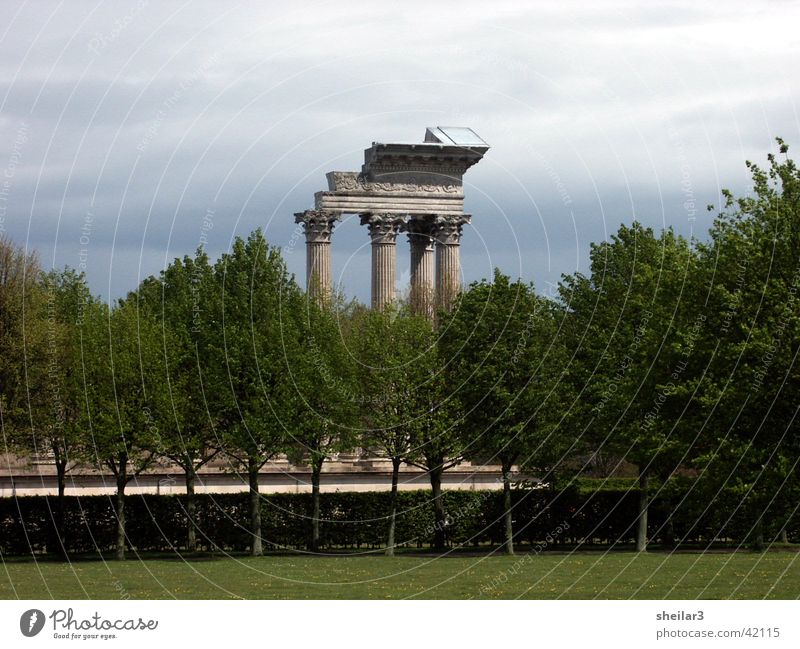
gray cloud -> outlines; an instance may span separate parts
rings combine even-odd
[[[797,5],[737,1],[713,9],[687,2],[650,6],[635,2],[563,3],[538,7],[520,2],[275,3],[155,3],[135,0],[127,3],[6,3],[8,22],[0,36],[0,164],[15,160],[3,226],[17,240],[39,249],[46,263],[78,265],[87,215],[92,215],[86,270],[94,290],[108,297],[119,296],[173,258],[195,250],[205,212],[215,210],[208,246],[212,256],[226,250],[232,237],[261,225],[273,242],[286,248],[291,270],[303,276],[303,244],[292,245],[293,212],[310,206],[329,169],[357,169],[370,142],[419,139],[429,124],[470,125],[493,145],[485,160],[467,174],[467,209],[475,218],[465,235],[463,261],[467,281],[487,275],[495,265],[533,280],[544,290],[564,273],[584,269],[589,245],[632,219],[702,234],[711,222],[704,205],[717,202],[722,185],[742,192],[748,185],[744,159],[762,160],[777,134],[796,144],[799,130],[792,65],[799,52],[794,31],[800,12]],[[334,271],[349,293],[367,299],[369,252],[366,234],[352,219],[335,231]],[[408,254],[401,246],[399,276]]]

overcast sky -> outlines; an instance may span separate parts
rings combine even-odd
[[[704,235],[712,218],[704,206],[717,202],[722,186],[742,193],[749,185],[744,160],[763,161],[778,134],[800,151],[800,125],[797,108],[800,6],[782,2],[679,3],[656,6],[652,3],[486,2],[208,2],[4,2],[0,39],[0,226],[18,242],[39,251],[43,266],[84,267],[94,292],[116,298],[178,256],[193,252],[204,233],[204,217],[212,215],[207,249],[214,258],[229,247],[232,237],[262,226],[271,242],[284,248],[291,271],[304,281],[304,244],[294,236],[293,213],[313,206],[313,192],[325,188],[325,171],[360,169],[364,150],[374,141],[420,141],[428,125],[471,126],[493,148],[465,177],[466,209],[474,218],[463,237],[462,258],[466,282],[489,275],[493,266],[534,281],[545,292],[563,274],[585,269],[589,246],[635,218],[652,226],[672,225],[682,234]],[[352,216],[333,233],[334,273],[348,294],[369,299],[369,239]],[[403,237],[398,250],[398,277],[407,284],[408,249]]]

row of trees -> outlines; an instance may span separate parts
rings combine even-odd
[[[111,472],[117,480],[118,558],[125,553],[125,487],[134,476],[162,461],[174,462],[185,474],[188,513],[187,548],[196,548],[193,495],[199,469],[222,453],[248,479],[251,497],[252,554],[262,553],[258,479],[261,468],[280,453],[311,466],[313,496],[308,547],[319,548],[319,488],[324,461],[354,447],[393,463],[391,508],[387,515],[387,555],[393,552],[399,469],[405,463],[424,468],[431,480],[437,548],[445,547],[447,520],[441,495],[442,472],[466,459],[500,465],[505,497],[505,551],[513,553],[514,530],[511,491],[518,469],[553,487],[587,474],[608,476],[634,468],[639,482],[638,550],[646,549],[650,492],[677,475],[694,480],[689,497],[711,501],[723,491],[753,517],[753,543],[762,545],[764,515],[788,521],[797,508],[800,438],[797,434],[800,264],[800,184],[797,170],[780,141],[781,159],[771,156],[766,171],[752,164],[753,195],[738,200],[729,193],[706,241],[688,241],[668,229],[658,233],[635,222],[591,249],[589,273],[564,277],[555,300],[536,293],[533,286],[500,274],[467,287],[449,313],[439,313],[434,324],[402,306],[377,312],[337,298],[321,306],[304,294],[287,270],[280,253],[257,230],[212,264],[203,250],[179,260],[111,307],[96,299],[75,271],[40,273],[36,260],[4,240],[0,252],[0,387],[4,437],[21,451],[54,458],[62,496],[68,471],[87,462]]]
[[[705,241],[687,241],[667,229],[658,236],[637,224],[621,228],[611,240],[591,247],[591,274],[565,278],[560,294],[574,354],[573,375],[589,450],[633,463],[639,475],[640,505],[637,548],[646,548],[648,483],[653,477],[662,482],[679,472],[696,478],[691,498],[710,503],[724,491],[730,494],[731,516],[743,509],[753,520],[751,535],[755,547],[762,546],[765,514],[785,522],[797,512],[798,500],[797,464],[800,457],[797,418],[800,371],[796,362],[800,343],[800,312],[797,293],[800,288],[800,177],[783,141],[778,140],[780,156],[769,154],[767,170],[748,162],[754,185],[751,195],[738,199],[725,190],[723,207]]]
[[[58,473],[59,495],[63,497],[68,470],[88,463],[112,474],[116,481],[118,530],[117,557],[125,558],[125,488],[137,475],[165,461],[181,467],[185,476],[189,521],[186,547],[195,549],[194,490],[199,470],[222,452],[248,478],[252,497],[252,553],[262,554],[257,478],[263,465],[284,452],[311,464],[316,495],[323,460],[353,444],[356,405],[343,395],[354,379],[345,363],[346,352],[333,309],[321,309],[305,297],[287,271],[279,251],[269,245],[257,230],[212,265],[202,249],[195,256],[175,260],[160,276],[147,278],[137,290],[110,307],[92,296],[83,277],[70,270],[41,274],[35,260],[3,241],[15,279],[4,283],[3,294],[16,303],[2,310],[9,320],[3,330],[3,416],[5,437],[19,453],[54,457]],[[310,547],[317,548],[317,522]]]

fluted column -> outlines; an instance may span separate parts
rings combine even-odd
[[[470,222],[470,215],[439,217],[436,221],[434,236],[436,244],[436,304],[438,308],[448,310],[461,289],[460,243],[463,225]]]
[[[331,295],[332,283],[331,236],[335,223],[339,218],[338,213],[315,210],[308,210],[295,214],[295,222],[303,223],[306,240],[306,270],[307,292],[320,302],[326,301]]]
[[[405,225],[410,245],[410,307],[414,313],[424,315],[430,319],[434,314],[435,277],[434,272],[434,241],[433,236],[435,224],[432,218],[410,218]]]
[[[361,223],[367,225],[371,239],[372,257],[371,304],[373,309],[381,309],[395,301],[396,279],[396,238],[403,221],[401,217],[395,214],[376,214],[370,213],[361,215]]]

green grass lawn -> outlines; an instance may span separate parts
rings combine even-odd
[[[800,596],[800,552],[782,550],[759,554],[748,552],[678,553],[547,553],[536,555],[519,554],[515,557],[454,555],[442,557],[409,555],[387,558],[378,556],[309,557],[299,556],[231,557],[163,558],[131,559],[124,562],[86,560],[64,563],[52,561],[4,560],[0,569],[0,598],[42,599],[47,598],[93,599],[142,598],[339,598],[362,599],[407,598],[590,598],[619,599],[706,598],[767,598],[794,599]]]

